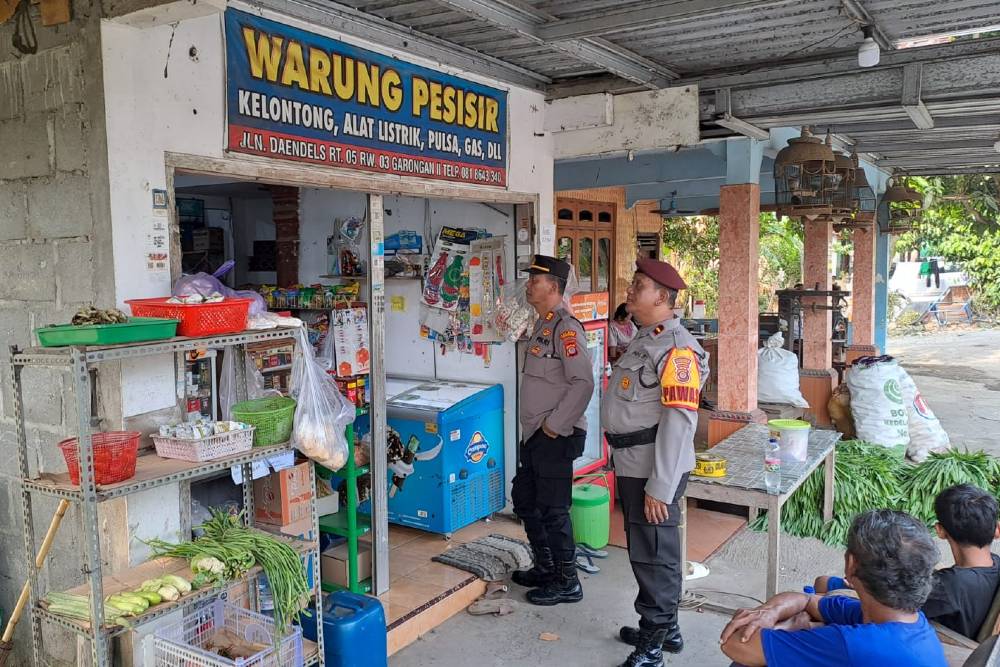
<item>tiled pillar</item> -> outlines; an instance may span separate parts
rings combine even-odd
[[[708,436],[709,444],[713,445],[751,421],[763,421],[764,415],[757,407],[757,370],[759,231],[760,187],[756,184],[723,185],[720,194],[719,244],[720,252],[719,285],[718,391],[717,410],[710,419]]]
[[[273,205],[273,217],[276,233],[277,266],[277,286],[289,287],[299,282],[299,189],[294,187],[278,186],[271,186]]]
[[[849,364],[859,357],[877,354],[877,349],[874,345],[875,326],[875,259],[877,230],[869,227],[853,229],[853,271],[851,291],[852,309],[851,307],[852,343],[847,352],[847,360]]]
[[[837,374],[832,370],[832,347],[831,338],[832,312],[827,309],[811,310],[810,305],[830,305],[832,300],[828,297],[806,297],[802,299],[803,315],[803,367],[801,373],[801,390],[818,424],[831,424],[826,404],[831,396]],[[803,282],[805,289],[827,291],[832,288],[832,278],[829,265],[829,255],[833,234],[832,221],[806,221],[803,260]]]

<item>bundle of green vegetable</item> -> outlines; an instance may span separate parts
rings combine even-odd
[[[934,500],[941,491],[957,484],[968,483],[997,494],[1000,477],[1000,461],[982,451],[972,452],[963,452],[956,449],[943,453],[932,453],[926,461],[907,470],[904,476],[902,485],[900,507],[921,519],[930,526],[935,523]]]
[[[930,526],[935,522],[933,505],[935,497],[944,489],[956,484],[971,483],[995,493],[1000,487],[1000,461],[982,452],[971,453],[954,450],[940,454],[933,454],[924,464],[906,464],[900,451],[861,441],[846,441],[837,445],[835,468],[835,496],[833,521],[824,522],[822,515],[824,480],[824,465],[816,470],[788,500],[782,509],[781,526],[787,534],[821,539],[828,544],[842,546],[846,544],[847,532],[855,516],[870,509],[885,508],[901,509],[918,517]],[[767,520],[763,514],[750,527],[755,530],[767,530]]]
[[[196,580],[212,581],[227,580],[239,577],[256,564],[262,568],[268,579],[274,603],[274,616],[279,636],[309,603],[310,595],[304,564],[298,553],[287,544],[263,532],[247,528],[242,523],[242,515],[232,515],[224,511],[212,510],[212,519],[202,524],[203,535],[190,542],[175,544],[154,540],[147,543],[156,555],[191,559],[192,570],[196,572]]]
[[[824,522],[822,512],[825,464],[816,470],[791,497],[782,508],[781,524],[784,532],[801,537],[815,537],[833,545],[845,544],[848,528],[855,515],[874,507],[896,507],[902,470],[904,466],[900,452],[857,440],[838,443],[835,464],[835,483],[836,487],[833,522]],[[758,530],[767,529],[766,518],[762,517],[751,527]]]

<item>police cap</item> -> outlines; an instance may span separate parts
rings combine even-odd
[[[570,272],[570,264],[554,257],[539,254],[534,256],[532,262],[525,271],[530,274],[543,274],[567,280]]]

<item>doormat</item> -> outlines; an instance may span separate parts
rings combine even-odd
[[[433,561],[438,562],[470,572],[486,581],[497,581],[505,579],[514,571],[530,567],[533,562],[530,548],[527,542],[499,534],[493,534],[450,549],[432,558]]]

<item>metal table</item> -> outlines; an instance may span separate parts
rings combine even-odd
[[[766,599],[776,594],[779,565],[780,509],[790,496],[822,463],[826,462],[823,512],[825,521],[832,519],[834,495],[834,476],[835,446],[841,436],[837,431],[811,429],[809,437],[807,460],[796,464],[782,464],[779,494],[768,494],[764,480],[763,461],[764,449],[769,437],[769,427],[762,424],[750,424],[714,446],[711,452],[727,459],[727,476],[718,478],[690,476],[684,499],[695,498],[750,507],[750,521],[755,520],[760,509],[768,510],[768,568],[766,584]]]

